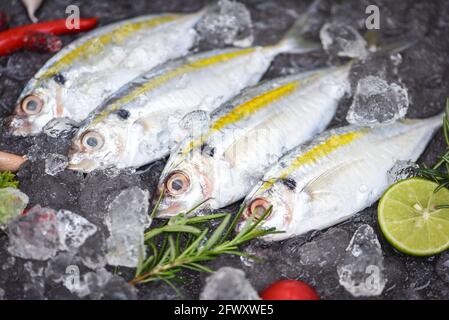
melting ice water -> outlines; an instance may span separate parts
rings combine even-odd
[[[355,29],[350,26],[339,23],[325,23],[319,33],[323,48],[331,55],[334,56],[357,58],[364,59],[367,55],[366,42],[360,34]]]
[[[397,160],[394,165],[388,172],[388,182],[389,184],[393,184],[402,180],[403,180],[414,177],[417,175],[417,170],[419,167],[415,162],[411,161]]]
[[[362,297],[377,296],[382,293],[387,280],[384,275],[384,260],[381,247],[372,227],[366,224],[359,227],[354,234],[346,250],[346,254],[337,268],[340,284],[355,297]]]
[[[246,278],[245,273],[241,270],[229,267],[222,267],[216,271],[206,279],[206,284],[200,295],[200,300],[260,300],[258,294]]]
[[[367,76],[359,81],[354,96],[353,101],[350,107],[346,118],[349,123],[360,125],[367,125],[390,124],[404,117],[407,112],[409,104],[407,89],[395,83],[388,84],[385,80],[375,76]]]
[[[220,0],[217,6],[211,9],[199,22],[196,27],[201,39],[214,46],[220,46],[231,45],[244,47],[252,45],[253,40],[252,23],[250,13],[244,5],[236,1]]]

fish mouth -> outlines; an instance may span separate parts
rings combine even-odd
[[[6,118],[3,123],[5,128],[6,128],[8,133],[14,136],[21,136],[23,137],[31,135],[37,135],[41,131],[35,124],[31,123],[27,117],[15,115],[13,115]]]
[[[68,166],[67,168],[74,171],[78,171],[86,173],[88,173],[94,170],[96,166],[96,165],[95,161],[87,159],[82,159],[81,161],[77,162],[70,161]]]
[[[158,218],[168,218],[172,217],[181,212],[183,208],[182,207],[180,204],[174,204],[166,205],[160,204],[160,205],[156,212],[155,216]]]

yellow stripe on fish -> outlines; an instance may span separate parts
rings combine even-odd
[[[267,106],[273,102],[289,94],[296,89],[299,85],[299,81],[295,81],[279,87],[273,90],[267,92],[232,109],[232,111],[215,121],[211,128],[212,131],[217,131],[250,115]]]
[[[340,134],[336,134],[331,136],[323,142],[315,146],[306,152],[300,155],[292,161],[292,163],[280,173],[279,177],[271,179],[267,181],[262,185],[261,190],[266,190],[272,186],[277,180],[286,178],[297,169],[306,164],[314,162],[321,158],[325,157],[334,151],[346,145],[363,136],[368,133],[368,129],[360,129],[362,130]]]
[[[190,144],[181,152],[185,155],[195,148],[201,145],[205,139],[215,132],[216,132],[231,124],[235,123],[240,120],[248,117],[263,108],[268,106],[272,103],[290,94],[299,87],[301,81],[297,80],[286,84],[273,89],[262,94],[233,108],[230,112],[217,119],[211,126],[208,133],[203,137],[196,141],[191,141]]]
[[[134,33],[143,29],[153,28],[165,23],[170,22],[180,17],[180,15],[168,15],[144,21],[132,22],[126,23],[114,29],[107,33],[89,40],[69,52],[38,76],[39,79],[44,79],[49,78],[58,73],[76,60],[81,60],[86,59],[99,53],[105,45],[112,43],[120,44],[121,43]]]
[[[151,79],[142,85],[137,87],[122,97],[116,100],[113,104],[109,106],[103,111],[96,116],[93,122],[95,124],[103,120],[106,116],[119,109],[124,105],[132,101],[141,95],[146,93],[160,86],[170,80],[176,77],[195,70],[205,68],[209,66],[228,61],[237,57],[254,52],[255,48],[250,48],[217,54],[213,56],[200,59],[187,63],[171,71],[169,71]]]

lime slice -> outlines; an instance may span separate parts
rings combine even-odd
[[[386,239],[397,249],[405,253],[418,256],[427,256],[439,253],[449,248],[449,208],[438,208],[438,206],[449,204],[449,190],[445,188],[441,188],[438,192],[434,192],[438,185],[437,183],[431,181],[418,178],[412,178],[398,182],[385,191],[379,203],[378,210],[378,218],[380,227]]]

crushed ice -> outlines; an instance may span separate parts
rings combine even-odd
[[[345,256],[337,267],[337,271],[339,278],[339,283],[350,293],[356,297],[364,297],[377,296],[382,293],[387,281],[384,275],[384,260],[380,244],[371,226],[364,224],[359,227],[354,234],[346,250]]]
[[[116,266],[136,267],[143,248],[144,240],[143,238],[144,230],[150,226],[151,220],[148,213],[149,201],[149,192],[142,190],[137,187],[134,187],[124,190],[110,203],[107,215],[105,221],[109,231],[110,235],[107,240],[107,250],[108,248],[107,258],[108,264]]]
[[[359,80],[353,99],[346,118],[349,123],[360,125],[369,125],[390,124],[402,118],[406,115],[409,105],[409,101],[407,89],[395,83],[388,84],[385,80],[375,76],[368,76]]]
[[[67,168],[68,164],[68,159],[66,156],[58,154],[48,154],[45,160],[45,173],[49,175],[54,176],[60,172],[64,171]]]
[[[417,170],[419,167],[419,165],[412,161],[399,160],[397,161],[396,161],[392,168],[387,172],[388,180],[388,184],[393,184],[402,180],[403,180],[414,177],[417,175]]]
[[[63,210],[57,212],[50,208],[44,208],[38,205],[32,208],[24,215],[14,220],[8,225],[7,230],[9,241],[8,251],[14,256],[26,259],[42,260],[46,260],[56,255],[59,250],[70,250],[75,249],[82,245],[89,236],[96,232],[96,227],[84,218],[76,214],[69,211]]]
[[[210,45],[222,47],[222,46],[231,45],[242,47],[246,47],[251,46],[254,38],[253,34],[251,17],[250,13],[244,4],[235,1],[225,0],[219,0],[217,6],[212,7],[209,11],[198,23],[196,27],[201,39]]]
[[[258,294],[246,278],[245,273],[241,270],[229,267],[222,267],[216,271],[206,279],[206,284],[200,295],[200,300],[260,300]]]
[[[70,211],[66,210],[59,210],[56,215],[58,222],[57,226],[59,235],[60,245],[60,250],[64,251],[68,251],[77,249],[85,242],[87,238],[94,234],[97,230],[97,227],[86,219]]]
[[[321,29],[319,35],[324,49],[328,54],[342,57],[346,57],[364,59],[367,55],[366,42],[359,32],[350,26],[339,23],[325,23]]]

